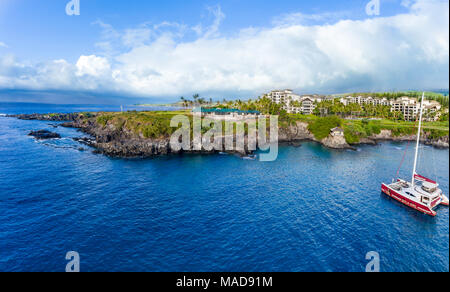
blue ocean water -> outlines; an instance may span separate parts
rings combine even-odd
[[[11,118],[0,117],[0,271],[64,271],[67,263],[65,256],[68,251],[77,251],[81,256],[81,271],[364,271],[368,261],[364,258],[369,251],[377,251],[381,257],[381,271],[449,271],[449,211],[447,207],[439,207],[437,217],[433,218],[406,207],[380,194],[381,182],[389,182],[396,173],[407,143],[384,143],[378,146],[360,146],[357,151],[333,151],[314,143],[304,143],[300,148],[281,146],[276,162],[247,161],[231,155],[191,155],[163,157],[154,159],[116,159],[77,150],[81,146],[70,139],[84,135],[74,129],[52,128],[47,121],[21,121]],[[439,180],[445,193],[449,194],[449,151],[423,146],[420,167],[421,172]],[[80,108],[87,110],[111,110],[101,106],[5,105],[0,103],[0,113],[76,111]],[[62,134],[62,140],[39,142],[27,136],[29,130],[48,129]],[[409,178],[412,165],[413,149],[410,145],[400,177]]]
[[[132,105],[107,105],[85,104],[87,105],[79,104],[69,104],[65,105],[57,104],[48,104],[26,103],[4,103],[0,102],[0,115],[5,114],[28,114],[37,113],[41,114],[50,113],[61,113],[84,112],[89,111],[93,112],[106,111],[122,111],[120,110],[129,111],[136,110],[140,111],[147,110],[153,111],[162,110],[176,110],[176,107],[152,107]]]

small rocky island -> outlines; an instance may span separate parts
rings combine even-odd
[[[187,114],[187,112],[128,112],[126,113],[81,113],[59,114],[37,114],[8,116],[26,120],[39,120],[57,122],[64,122],[59,126],[76,128],[92,138],[73,138],[79,143],[95,148],[95,152],[114,157],[152,157],[160,155],[187,153],[201,153],[205,154],[219,152],[206,150],[196,151],[176,151],[170,147],[170,136],[176,129],[170,127],[170,119],[177,114]],[[392,129],[381,129],[369,136],[361,136],[356,140],[350,141],[344,129],[339,127],[325,129],[325,135],[319,136],[308,121],[291,120],[287,123],[279,122],[279,142],[291,145],[297,144],[301,141],[314,141],[320,143],[326,147],[334,149],[354,149],[356,145],[365,144],[375,145],[380,141],[412,141],[416,139],[416,135],[395,135]],[[449,148],[449,138],[448,134],[437,137],[433,136],[431,132],[424,131],[422,143],[443,148]],[[29,133],[37,139],[45,139],[60,138],[58,134],[43,130]],[[236,153],[244,156],[253,152],[245,150]]]
[[[34,137],[38,140],[39,140],[58,139],[62,137],[59,134],[51,132],[47,130],[41,130],[37,131],[32,131],[27,135],[30,136]]]

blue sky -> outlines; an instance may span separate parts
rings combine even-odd
[[[227,0],[223,1],[181,0],[154,1],[150,0],[132,0],[122,1],[100,0],[80,0],[81,16],[68,17],[65,12],[65,7],[69,0],[0,0],[0,29],[0,38],[2,42],[8,45],[13,53],[24,58],[42,61],[58,58],[63,58],[74,61],[83,53],[87,54],[95,51],[95,43],[101,32],[95,22],[99,20],[112,25],[118,29],[124,29],[137,26],[147,22],[157,24],[165,21],[182,23],[193,26],[201,22],[207,23],[212,20],[207,9],[218,5],[227,16],[221,27],[221,32],[226,35],[232,35],[240,29],[248,27],[267,27],[271,25],[273,20],[285,14],[300,12],[307,14],[330,13],[342,13],[342,17],[354,19],[366,18],[365,7],[369,1],[353,0],[316,0],[312,1],[290,0],[265,1],[257,0]],[[383,17],[406,11],[399,1],[381,1]]]
[[[11,92],[13,90],[87,92],[145,98],[168,101],[197,92],[217,98],[222,96],[253,97],[276,87],[289,87],[301,92],[328,92],[360,90],[384,90],[407,89],[417,86],[443,88],[448,88],[448,1],[430,0],[380,0],[380,16],[367,16],[365,9],[369,0],[326,1],[322,0],[309,1],[289,0],[268,1],[244,0],[202,1],[198,0],[136,1],[80,0],[81,16],[67,16],[64,9],[69,0],[0,0],[0,90]],[[423,77],[409,70],[421,70],[428,75]],[[382,42],[396,43],[386,47]],[[285,66],[285,72],[278,69]],[[400,48],[405,52],[396,52]]]

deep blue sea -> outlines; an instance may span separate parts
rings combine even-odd
[[[81,271],[356,271],[364,271],[367,264],[366,254],[371,251],[379,252],[382,271],[449,271],[449,211],[447,207],[439,207],[437,217],[433,218],[406,207],[380,194],[381,183],[391,181],[396,172],[407,143],[386,143],[376,146],[360,146],[357,151],[333,151],[314,143],[303,143],[302,147],[281,146],[276,162],[249,161],[230,155],[191,155],[162,157],[154,159],[115,159],[78,150],[81,146],[70,139],[84,135],[74,129],[52,128],[48,122],[19,120],[0,116],[0,271],[64,271],[67,263],[65,256],[68,251],[77,251],[81,256]],[[423,146],[420,167],[421,172],[439,180],[445,193],[449,194],[449,151]],[[0,104],[0,113],[64,112],[98,110],[120,110],[113,106],[64,106],[21,104]],[[39,142],[27,136],[29,130],[48,129],[62,134],[62,140]],[[409,179],[412,166],[413,150],[410,146],[400,176]]]

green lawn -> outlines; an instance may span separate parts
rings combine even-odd
[[[190,115],[190,111],[146,111],[142,112],[134,111],[129,112],[105,113],[99,113],[96,118],[98,123],[103,126],[112,125],[117,129],[121,129],[125,128],[139,135],[140,134],[147,138],[160,138],[169,136],[177,129],[169,126],[172,118],[177,115]]]
[[[450,122],[447,121],[443,122],[424,122],[422,125],[424,130],[428,129],[433,130],[445,131],[449,132],[449,123]],[[405,127],[409,127],[416,128],[418,127],[418,123],[413,122],[401,121],[393,121],[384,119],[384,120],[379,121],[382,126]]]

